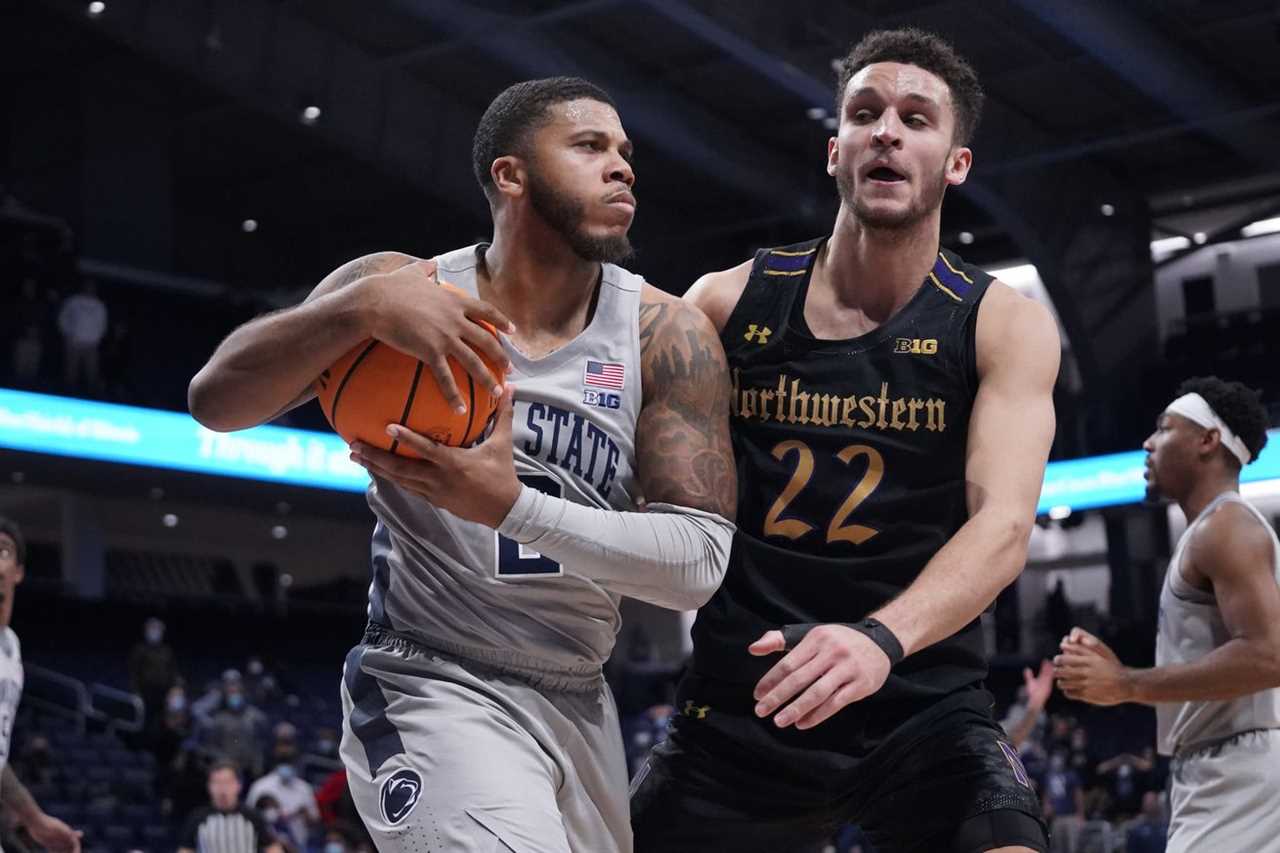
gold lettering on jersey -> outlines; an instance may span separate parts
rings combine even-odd
[[[868,429],[888,432],[917,431],[922,428],[931,432],[941,432],[946,430],[946,401],[942,399],[894,396],[887,382],[881,383],[878,394],[851,395],[845,396],[822,393],[785,373],[779,375],[776,386],[769,388],[741,388],[739,368],[732,371],[733,414],[743,419],[792,424]]]
[[[900,353],[920,354],[927,355],[935,355],[938,350],[938,339],[920,339],[896,338],[893,352]]]

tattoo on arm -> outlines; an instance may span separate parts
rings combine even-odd
[[[640,308],[640,335],[643,369],[644,402],[637,429],[638,473],[646,501],[664,502],[714,512],[733,521],[736,511],[737,484],[728,426],[730,388],[726,358],[710,323],[692,307],[678,301],[644,302]]]
[[[0,801],[17,815],[24,822],[40,811],[39,806],[26,788],[19,780],[11,767],[6,765],[0,778]]]

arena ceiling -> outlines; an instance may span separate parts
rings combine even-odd
[[[907,24],[950,37],[978,69],[988,94],[988,113],[975,143],[975,183],[947,200],[943,239],[978,260],[1001,260],[1025,254],[1007,219],[993,212],[990,187],[1038,181],[1051,185],[1056,170],[1088,166],[1098,207],[1115,197],[1146,200],[1155,232],[1221,229],[1275,210],[1280,191],[1280,5],[1274,0],[1072,0],[790,0],[786,3],[719,0],[363,0],[107,0],[95,16],[83,0],[6,3],[2,66],[16,89],[75,79],[84,99],[136,95],[146,101],[170,157],[175,272],[261,287],[296,287],[353,254],[387,246],[426,253],[487,234],[487,213],[468,166],[471,132],[486,103],[505,85],[529,77],[578,73],[612,92],[637,147],[639,268],[675,292],[703,270],[737,262],[755,245],[800,240],[827,228],[836,203],[824,162],[835,61],[867,30]],[[32,142],[25,111],[10,109],[10,138]],[[13,142],[9,180],[19,195],[28,176],[18,166]],[[52,102],[47,108],[75,113],[87,104]],[[301,121],[307,105],[321,109],[314,124]],[[247,217],[260,224],[252,235],[240,231]],[[959,246],[960,232],[974,234],[972,246]],[[72,151],[53,166],[75,167]]]

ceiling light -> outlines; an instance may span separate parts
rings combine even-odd
[[[961,231],[958,235],[959,242],[964,245],[971,245],[975,240],[973,233],[968,231]]]
[[[270,532],[273,539],[282,540],[288,536],[288,529],[283,525],[276,525],[272,527]]]
[[[1267,234],[1280,232],[1280,217],[1276,217],[1257,221],[1247,225],[1240,230],[1243,237],[1253,237]]]
[[[258,222],[254,219],[250,218],[242,221],[241,228],[246,233],[254,233],[258,227]]]
[[[90,17],[97,17],[105,11],[105,3],[100,0],[88,3],[87,12]]]
[[[1174,236],[1157,239],[1150,242],[1150,249],[1153,255],[1170,253],[1187,248],[1191,245],[1190,240],[1184,236]]]
[[[833,116],[827,116],[822,122],[824,127],[829,130],[836,130],[839,125],[839,121],[837,117]]]
[[[827,110],[822,107],[811,107],[806,110],[806,114],[809,119],[817,121],[827,118]]]
[[[1208,238],[1206,232],[1198,231],[1193,234],[1193,240],[1196,245],[1202,245],[1206,243]]]
[[[301,120],[304,124],[311,125],[315,124],[321,116],[321,108],[315,105],[306,105],[301,112]]]
[[[1103,216],[1108,217],[1113,216],[1115,212],[1115,206],[1109,203],[1103,203],[1100,207],[1100,211]]]
[[[165,527],[169,528],[173,528],[177,526],[179,522],[179,519],[177,515],[172,513],[167,513],[162,516],[162,522]]]

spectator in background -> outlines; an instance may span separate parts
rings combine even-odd
[[[236,685],[242,685],[242,678],[240,672],[232,667],[222,673],[219,683],[209,687],[204,694],[191,703],[191,714],[198,723],[206,723],[220,710],[225,706],[229,689]]]
[[[68,297],[63,301],[58,317],[58,325],[64,339],[64,382],[68,391],[84,388],[93,393],[100,393],[102,385],[99,367],[99,348],[107,330],[108,320],[107,308],[97,294],[97,285],[93,279],[85,279],[81,291]]]
[[[148,741],[156,759],[159,785],[162,795],[162,812],[182,815],[195,808],[203,796],[206,785],[206,774],[203,770],[195,741],[184,688],[180,686],[173,686],[166,696],[164,718],[159,728]]]
[[[1042,740],[1044,725],[1044,708],[1052,692],[1054,672],[1052,663],[1047,660],[1042,660],[1038,673],[1034,674],[1030,668],[1023,668],[1024,685],[1018,691],[1017,700],[1000,723],[1011,744],[1021,752],[1034,733],[1036,742]]]
[[[111,324],[110,330],[102,346],[101,363],[102,377],[106,393],[109,399],[119,402],[145,402],[135,400],[136,394],[132,378],[132,342],[128,325],[122,321],[117,321]]]
[[[265,767],[275,767],[283,763],[296,763],[299,757],[299,750],[297,730],[293,724],[286,721],[278,722],[272,732],[272,742],[266,756]]]
[[[322,853],[373,853],[374,849],[371,842],[367,842],[355,827],[346,823],[340,823],[327,829],[325,836],[325,842]]]
[[[1047,599],[1046,608],[1046,622],[1051,636],[1055,638],[1066,636],[1073,623],[1072,608],[1067,598],[1064,580],[1059,576]]]
[[[241,783],[235,763],[228,761],[216,761],[208,772],[208,789],[210,804],[193,812],[186,821],[179,837],[179,853],[254,853],[258,851],[283,852],[258,813],[239,803]]]
[[[263,757],[264,742],[268,721],[262,711],[247,702],[238,673],[231,671],[236,676],[230,680],[224,675],[222,688],[223,706],[199,727],[198,740],[210,752],[227,757],[248,773],[255,777],[261,775],[264,766]]]
[[[164,642],[165,624],[159,618],[151,617],[143,623],[143,640],[134,646],[130,653],[128,663],[131,688],[143,699],[146,729],[151,733],[157,732],[164,718],[166,698],[170,690],[179,681],[179,672],[176,657],[171,647]]]
[[[1051,827],[1051,850],[1055,853],[1074,853],[1078,837],[1084,822],[1084,799],[1081,781],[1078,776],[1068,765],[1068,752],[1058,749],[1051,754],[1048,772],[1045,776],[1043,795],[1045,817]]]
[[[1106,783],[1114,818],[1124,820],[1140,812],[1145,794],[1154,789],[1154,774],[1155,768],[1154,751],[1148,748],[1141,757],[1126,753],[1120,754],[1098,765],[1096,769],[1097,776]]]
[[[11,358],[11,367],[13,382],[22,387],[33,388],[39,385],[41,367],[44,362],[46,334],[51,312],[49,300],[36,279],[29,276],[23,279],[19,294],[3,323],[3,334],[12,341]]]
[[[1168,820],[1164,810],[1161,793],[1149,791],[1143,795],[1140,815],[1127,827],[1125,853],[1165,853],[1167,841]]]
[[[263,794],[255,799],[251,797],[250,802],[266,824],[270,833],[284,849],[286,853],[300,853],[303,849],[298,839],[293,837],[289,823],[285,818],[279,803],[271,794]]]
[[[320,814],[315,794],[310,784],[300,777],[293,761],[283,761],[275,766],[272,772],[254,782],[249,791],[248,799],[253,803],[265,795],[273,797],[279,805],[283,818],[288,825],[291,837],[297,841],[299,849],[305,849],[309,842],[312,827],[319,824]]]
[[[44,343],[37,326],[29,325],[19,332],[13,340],[11,373],[13,383],[18,387],[28,389],[38,388],[40,369],[44,353]]]

